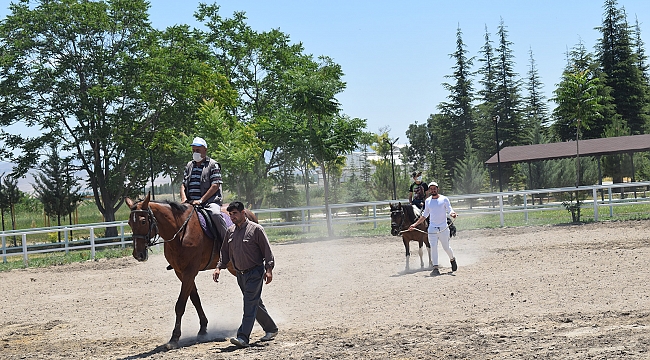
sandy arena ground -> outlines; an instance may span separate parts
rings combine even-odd
[[[476,359],[650,359],[650,220],[567,226],[512,228],[460,232],[451,242],[459,263],[458,271],[451,274],[447,255],[440,249],[442,276],[430,277],[430,268],[421,269],[415,249],[407,272],[401,241],[393,236],[293,242],[273,245],[277,263],[273,282],[264,287],[263,300],[281,330],[275,341],[254,344],[250,349],[236,349],[227,339],[235,334],[241,318],[241,296],[234,277],[227,275],[217,284],[211,281],[211,271],[202,272],[195,280],[210,322],[208,338],[197,342],[198,318],[189,301],[183,324],[181,348],[165,352],[162,346],[170,337],[174,321],[174,304],[180,285],[162,255],[153,255],[148,262],[138,263],[132,258],[83,263],[40,269],[29,269],[0,273],[0,359],[10,359]],[[264,334],[256,324],[251,339],[256,340]]]

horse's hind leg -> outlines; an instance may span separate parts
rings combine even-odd
[[[206,335],[207,333],[207,328],[208,320],[203,309],[198,292],[198,291],[195,285],[194,288],[190,294],[190,299],[195,308],[199,317],[200,325],[200,329],[198,333],[199,336]]]
[[[425,235],[425,239],[424,244],[425,244],[427,248],[427,252],[429,257],[429,265],[432,269],[433,268],[433,264],[431,254],[431,247],[430,243],[428,239],[428,235]]]

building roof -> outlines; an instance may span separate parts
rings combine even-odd
[[[510,164],[515,163],[568,158],[576,156],[576,141],[569,141],[565,142],[506,147],[500,150],[500,164]],[[650,134],[639,135],[581,140],[578,143],[580,156],[597,156],[650,151]],[[484,163],[489,166],[498,164],[496,153]]]

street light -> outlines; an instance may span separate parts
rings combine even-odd
[[[391,161],[392,171],[393,191],[393,200],[397,200],[396,190],[395,171],[394,167],[395,167],[394,161],[394,157],[393,153],[394,153],[393,149],[395,144],[399,139],[399,137],[392,142],[388,139],[385,139],[385,142],[389,144],[390,146]]]
[[[495,126],[495,131],[496,145],[497,157],[498,173],[499,189],[501,193],[502,191],[502,180],[501,175],[500,154],[500,147],[498,135],[498,123],[500,119],[500,115],[496,115],[493,119]]]

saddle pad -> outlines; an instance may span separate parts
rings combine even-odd
[[[197,211],[198,219],[201,227],[204,232],[211,240],[215,240],[215,236],[212,232],[212,231],[207,225],[206,219],[205,218],[203,212],[199,211]]]

